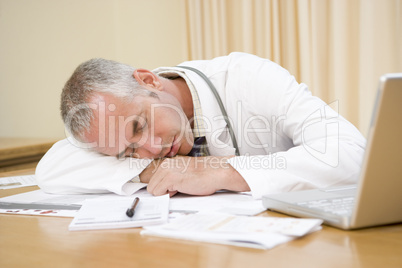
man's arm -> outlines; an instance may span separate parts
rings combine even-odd
[[[168,158],[156,160],[147,167],[140,175],[141,182],[148,183],[147,191],[154,195],[162,195],[168,193],[172,195],[178,192],[194,195],[209,195],[214,193],[219,190],[242,191],[250,191],[250,188],[243,178],[227,161],[230,157],[219,157],[215,156],[201,157],[192,157],[178,156],[173,158]]]
[[[246,181],[254,198],[260,198],[264,195],[282,192],[318,188],[355,183],[360,171],[366,141],[356,128],[335,111],[318,98],[313,96],[305,84],[299,84],[287,70],[268,60],[244,53],[233,53],[226,57],[222,57],[212,61],[207,61],[200,64],[190,62],[185,64],[199,69],[214,81],[222,98],[229,116],[234,122],[236,136],[240,145],[241,156],[231,158],[227,161]],[[208,144],[214,144],[212,139]]]
[[[254,114],[266,119],[268,133],[264,133],[264,129],[257,129],[253,132],[246,133],[254,136],[254,141],[263,141],[260,145],[268,146],[265,156],[244,147],[240,148],[243,154],[250,154],[231,158],[228,162],[240,173],[250,186],[253,197],[260,198],[264,195],[282,192],[321,188],[351,184],[357,181],[363,158],[366,141],[359,131],[349,122],[319,98],[314,97],[306,85],[297,83],[294,77],[287,71],[275,63],[253,56],[249,57],[241,54],[232,58],[232,72],[227,76],[232,78],[229,85],[241,85],[236,89],[238,100],[242,100],[243,107],[253,107],[249,110],[243,108],[244,118],[250,119]],[[248,85],[243,87],[245,77]]]

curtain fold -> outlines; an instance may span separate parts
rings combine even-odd
[[[234,51],[248,52],[272,60],[290,71],[298,81],[307,84],[313,93],[328,103],[338,102],[340,114],[352,121],[366,136],[371,116],[380,75],[389,72],[402,72],[402,0],[200,0],[186,0],[189,55],[189,60],[206,59],[229,54]]]

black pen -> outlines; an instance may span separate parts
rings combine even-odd
[[[127,208],[126,215],[131,218],[133,217],[135,213],[135,209],[137,205],[138,204],[140,199],[137,196],[134,200],[133,204],[132,205],[128,210]]]

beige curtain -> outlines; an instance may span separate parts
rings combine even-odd
[[[354,123],[366,136],[368,128],[380,75],[389,72],[402,72],[402,0],[199,0],[186,0],[186,5],[188,32],[189,59],[206,59],[228,54],[233,51],[243,51],[267,58],[278,63],[290,71],[298,81],[307,84],[313,93],[329,103],[337,102],[339,106],[339,113]]]

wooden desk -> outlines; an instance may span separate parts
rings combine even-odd
[[[55,139],[41,138],[20,138],[4,137],[0,137],[0,172],[4,171],[15,170],[25,168],[31,168],[36,166],[38,162],[42,157],[56,141]]]
[[[209,267],[213,268],[218,267],[327,267],[402,267],[402,224],[351,231],[343,231],[323,225],[323,230],[268,250],[260,250],[213,244],[144,236],[139,235],[140,228],[112,230],[69,232],[67,228],[72,218],[14,215],[0,214],[0,267],[4,268],[25,267],[128,267],[172,267],[176,268]],[[0,190],[0,197],[36,189],[38,187],[28,187],[11,190]],[[264,212],[262,216],[283,216],[273,212]],[[26,170],[20,172],[26,174],[33,171]],[[15,171],[4,175],[16,175]]]

